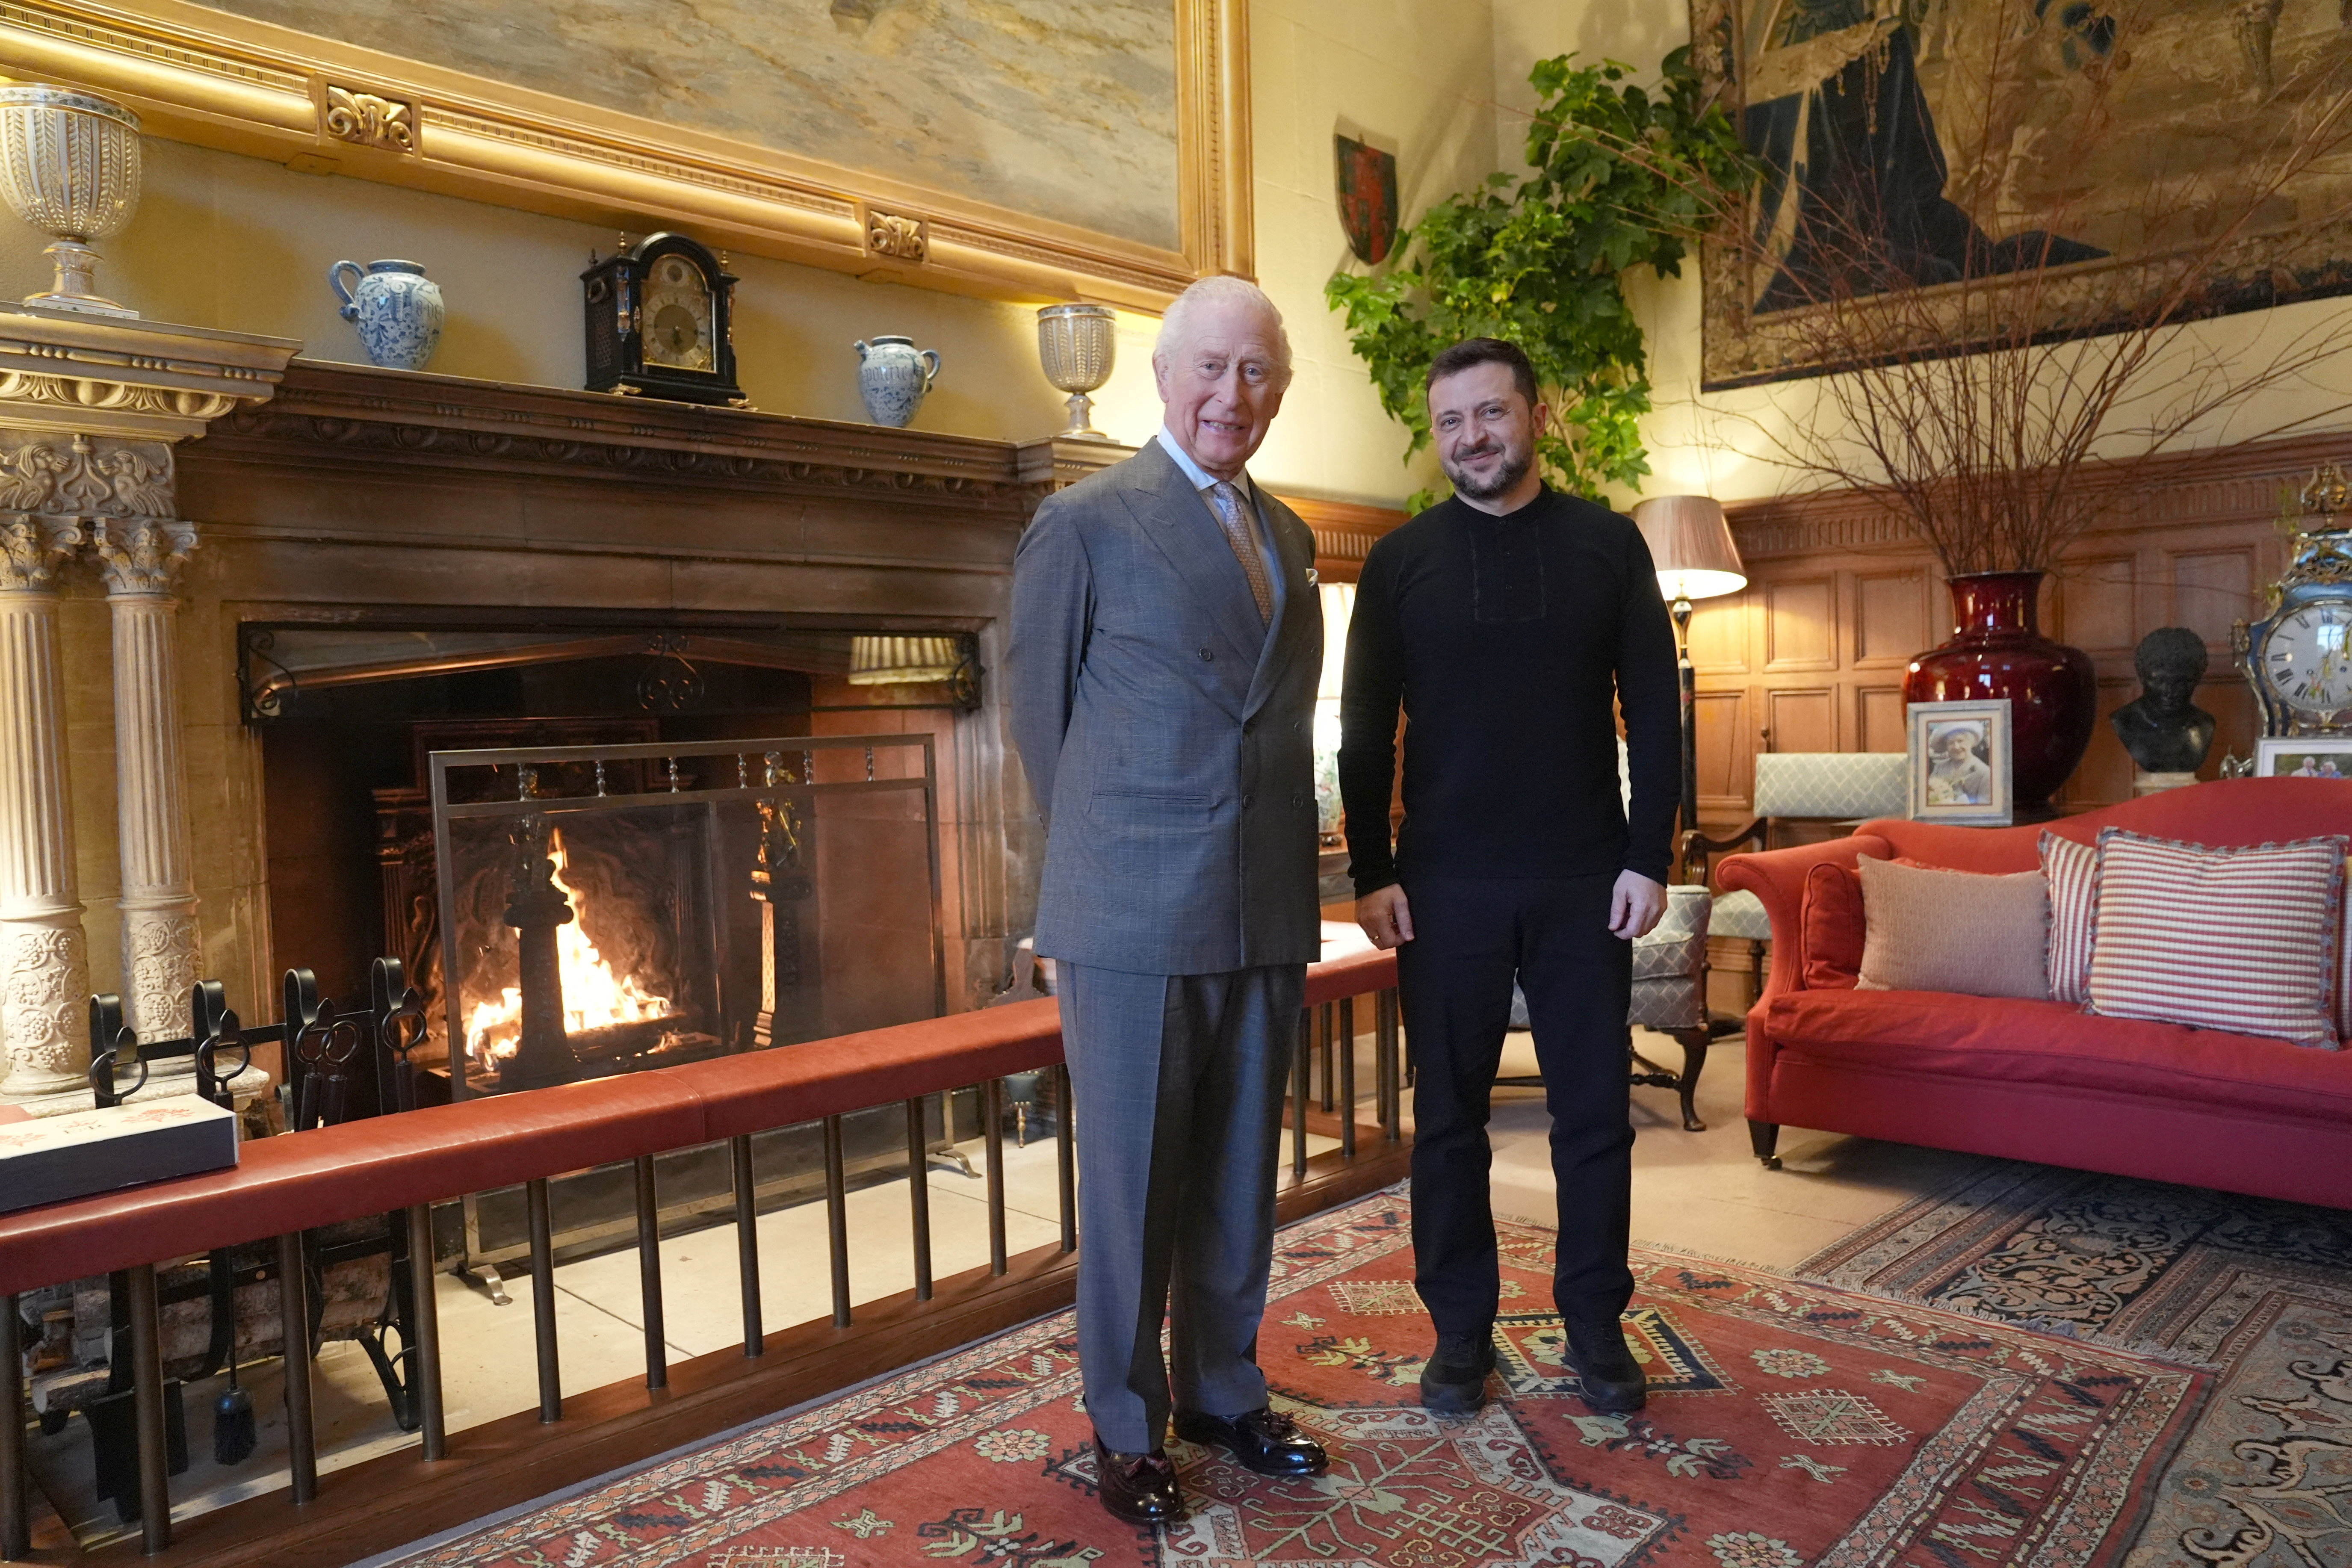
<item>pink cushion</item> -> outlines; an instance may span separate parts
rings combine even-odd
[[[2100,832],[2092,950],[2084,1007],[2108,1016],[2150,1019],[2332,1048],[2336,1046],[2332,994],[2347,839],[2340,834],[2287,843],[2225,848],[2147,837],[2119,827]]]
[[[1997,875],[1913,866],[1864,856],[1857,865],[1864,895],[1866,937],[1857,989],[1947,992],[1971,995],[2048,998],[2046,962],[2050,902],[2040,869]]]
[[[1873,1069],[2108,1092],[2137,1099],[2170,1098],[2187,1103],[2337,1125],[2352,1121],[2352,1054],[2300,1050],[2284,1042],[2158,1023],[2095,1016],[2057,1003],[1936,993],[1857,991],[1787,993],[1769,1001],[1761,1029],[1779,1048],[1815,1059]]]
[[[2040,838],[2040,853],[2050,898],[2050,925],[2047,964],[2051,1000],[2079,1005],[2084,1000],[2090,957],[2097,860],[2096,847],[2044,832]]]

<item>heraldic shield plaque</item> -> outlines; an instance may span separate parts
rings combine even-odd
[[[1398,232],[1398,193],[1395,154],[1335,133],[1338,207],[1350,247],[1359,260],[1369,265],[1383,261],[1393,248]]]

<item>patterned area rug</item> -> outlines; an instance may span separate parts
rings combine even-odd
[[[1799,1266],[1805,1279],[2152,1355],[2213,1373],[2217,1382],[2200,1418],[2153,1490],[2148,1518],[2127,1561],[2134,1568],[2199,1563],[2242,1568],[2352,1568],[2352,1213],[2034,1165],[2007,1164],[1893,1213]]]
[[[1193,1511],[1160,1532],[1121,1528],[1097,1505],[1069,1315],[1063,1313],[809,1410],[409,1558],[415,1568],[689,1563],[707,1568],[861,1568],[882,1564],[1253,1568],[1610,1568],[1638,1563],[1722,1568],[2106,1564],[2120,1562],[2151,1480],[2204,1396],[2210,1374],[2109,1348],[1655,1250],[1638,1250],[1631,1328],[1653,1389],[1648,1410],[1630,1417],[1594,1416],[1574,1394],[1558,1318],[1548,1308],[1551,1235],[1523,1225],[1504,1227],[1505,1315],[1496,1331],[1507,1394],[1473,1419],[1438,1420],[1419,1407],[1415,1384],[1433,1330],[1412,1289],[1407,1208],[1393,1191],[1293,1226],[1278,1238],[1274,1297],[1259,1348],[1281,1405],[1334,1451],[1331,1473],[1311,1481],[1259,1479],[1213,1452],[1171,1443]]]

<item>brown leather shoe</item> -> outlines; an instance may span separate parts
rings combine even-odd
[[[1260,1474],[1281,1477],[1317,1475],[1327,1470],[1328,1460],[1325,1450],[1304,1434],[1288,1415],[1263,1408],[1231,1417],[1222,1417],[1201,1412],[1176,1412],[1173,1425],[1178,1436],[1192,1443],[1222,1445],[1245,1468]]]
[[[1183,1514],[1175,1469],[1162,1448],[1140,1455],[1108,1449],[1097,1435],[1094,1439],[1097,1475],[1097,1497],[1108,1512],[1126,1522],[1149,1526],[1172,1521]]]

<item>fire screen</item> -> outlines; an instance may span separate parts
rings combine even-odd
[[[817,1038],[939,1015],[946,1009],[934,756],[929,736],[836,736],[435,752],[429,764],[452,1092],[459,1096],[498,1093]]]

